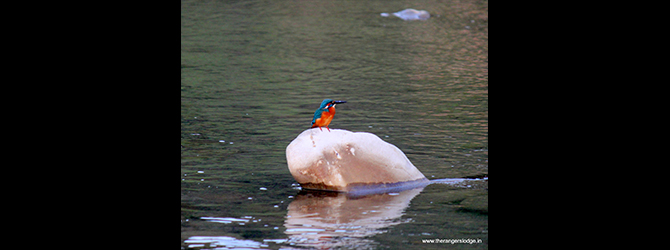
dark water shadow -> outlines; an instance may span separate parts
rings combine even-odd
[[[412,199],[424,189],[425,185],[411,189],[397,192],[369,194],[364,195],[322,191],[302,190],[288,206],[288,211],[284,225],[288,236],[288,244],[296,246],[323,249],[338,247],[362,249],[374,248],[378,243],[368,238],[373,235],[385,233],[387,228],[412,221],[409,219],[401,219],[402,215]]]

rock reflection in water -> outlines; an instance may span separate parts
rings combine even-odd
[[[422,187],[395,193],[375,194],[371,195],[354,197],[345,193],[310,191],[302,191],[288,206],[287,218],[284,225],[288,229],[284,232],[289,236],[288,242],[292,245],[322,249],[336,247],[344,247],[360,249],[373,248],[377,243],[365,237],[386,232],[385,228],[408,222],[412,219],[400,219],[412,199],[422,191],[424,187]]]

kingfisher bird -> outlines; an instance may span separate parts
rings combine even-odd
[[[315,111],[313,119],[311,128],[319,127],[322,132],[322,127],[326,127],[330,133],[328,126],[332,120],[336,112],[335,108],[336,104],[346,103],[346,101],[335,101],[331,99],[324,99],[321,104],[319,108]]]

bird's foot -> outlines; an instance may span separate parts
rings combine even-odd
[[[327,130],[330,132],[329,126],[328,128],[326,125]]]

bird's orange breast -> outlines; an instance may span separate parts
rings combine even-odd
[[[330,112],[322,112],[321,117],[315,120],[315,122],[312,126],[312,128],[319,127],[327,127],[331,122],[334,116],[335,112],[336,112],[334,107],[331,107],[327,110]]]

